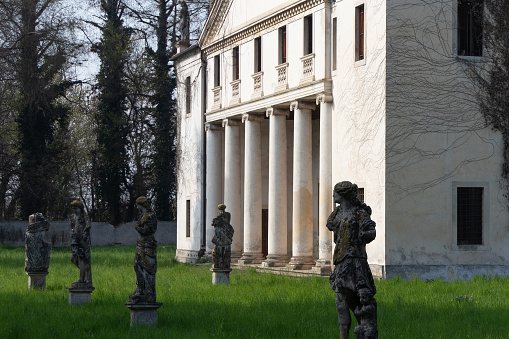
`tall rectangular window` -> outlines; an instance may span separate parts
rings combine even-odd
[[[239,46],[235,47],[234,46],[232,53],[233,60],[232,66],[233,64],[233,76],[232,74],[233,80],[238,80],[240,75],[240,61]]]
[[[190,217],[190,200],[186,200],[186,237],[190,237],[190,224],[191,226]]]
[[[483,201],[484,187],[457,187],[457,245],[483,245]]]
[[[216,87],[220,86],[220,55],[216,55],[214,58],[214,87]]]
[[[185,90],[186,110],[186,114],[190,114],[191,112],[191,81],[190,77],[187,77],[185,80]]]
[[[482,46],[483,24],[483,6],[484,8],[483,0],[458,0],[458,40],[458,55],[471,56],[482,56]]]
[[[262,71],[262,52],[261,37],[258,37],[254,39],[254,73],[257,73]]]
[[[365,56],[365,16],[364,5],[360,5],[355,8],[355,61],[364,60]]]
[[[336,70],[337,68],[337,18],[333,18],[332,37],[332,70]]]
[[[307,55],[313,53],[313,20],[312,15],[307,15],[309,16],[304,17],[304,55]]]
[[[279,28],[278,33],[279,31],[279,64],[282,64],[287,62],[287,45],[286,30],[286,26],[284,26]]]
[[[365,201],[365,197],[364,188],[358,188],[358,199],[363,202]]]

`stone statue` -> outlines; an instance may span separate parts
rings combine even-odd
[[[89,218],[85,212],[83,203],[78,200],[73,200],[70,205],[73,212],[70,219],[71,235],[71,262],[77,266],[79,270],[79,279],[70,285],[72,289],[93,289],[91,269],[91,262],[90,247],[91,243],[90,234],[90,230],[91,226]]]
[[[331,288],[336,292],[336,301],[341,339],[348,339],[351,322],[350,309],[354,313],[358,324],[354,330],[356,339],[367,339],[378,338],[377,323],[377,305],[374,297],[376,290],[372,274],[367,261],[366,244],[374,240],[376,236],[375,222],[370,219],[371,208],[357,198],[358,187],[350,182],[344,181],[336,184],[334,188],[334,201],[339,204],[330,215],[327,222],[327,228],[334,232],[335,247],[333,256],[334,270],[330,277]]]
[[[233,227],[230,224],[230,220],[231,216],[230,213],[225,211],[226,206],[223,204],[218,205],[219,213],[212,221],[212,225],[214,228],[214,234],[212,240],[214,247],[212,251],[213,264],[212,268],[229,269],[231,260],[231,247],[234,231]]]
[[[190,27],[189,16],[188,7],[185,1],[181,0],[180,2],[181,8],[179,14],[179,30],[181,35],[180,40],[182,42],[189,42],[189,31]]]
[[[25,271],[29,276],[33,273],[47,275],[50,261],[51,243],[44,240],[44,234],[50,229],[50,224],[41,213],[35,213],[29,216],[29,224],[26,230],[25,239],[25,250],[26,254],[25,263]]]
[[[157,268],[157,242],[154,235],[157,229],[157,219],[155,214],[151,207],[150,201],[146,197],[140,196],[136,201],[137,206],[141,214],[141,216],[135,227],[138,233],[134,263],[134,268],[136,275],[136,282],[137,286],[135,291],[129,296],[129,303],[156,303],[156,297],[155,276]]]

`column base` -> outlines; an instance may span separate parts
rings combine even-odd
[[[212,273],[212,284],[218,284],[229,285],[229,273],[233,270],[231,269],[211,268],[210,270]]]
[[[80,288],[66,287],[69,293],[68,297],[68,301],[69,305],[74,305],[87,304],[91,303],[91,294],[95,289],[94,287],[88,288]]]
[[[260,264],[264,259],[263,253],[259,252],[244,252],[241,258],[241,259],[238,260],[238,264],[241,265],[256,264]]]
[[[232,263],[236,264],[242,257],[242,251],[232,251],[231,254],[231,263]]]
[[[147,326],[153,326],[157,324],[157,311],[159,307],[161,307],[162,303],[157,302],[155,303],[125,303],[125,306],[130,309],[130,326],[140,325]]]
[[[262,267],[285,267],[288,263],[288,255],[270,254],[268,254],[266,260],[262,262]]]
[[[314,258],[311,256],[296,256],[291,258],[289,263],[285,267],[289,270],[308,270],[312,268],[315,264]]]
[[[46,285],[46,276],[49,274],[46,272],[25,272],[28,276],[28,289],[45,289]]]
[[[322,275],[330,275],[332,271],[332,262],[331,260],[319,259],[316,263],[316,264],[312,269],[313,272]]]

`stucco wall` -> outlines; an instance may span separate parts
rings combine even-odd
[[[92,246],[119,245],[135,245],[138,234],[135,228],[135,222],[124,224],[117,228],[107,223],[92,222],[90,233]],[[16,221],[9,222],[0,222],[0,244],[4,245],[21,246],[25,246],[25,232],[28,222]],[[50,230],[45,233],[45,238],[52,243],[52,246],[70,246],[70,224],[66,221],[50,221]],[[158,228],[155,236],[159,244],[176,244],[177,225],[175,221],[168,222],[158,221]]]

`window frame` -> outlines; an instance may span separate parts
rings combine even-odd
[[[237,46],[232,49],[232,77],[233,81],[239,80],[240,78],[240,53],[239,46]]]
[[[261,36],[254,38],[254,74],[258,73],[262,71],[262,38]]]
[[[313,53],[314,52],[313,43],[313,14],[309,14],[303,18],[303,26],[304,24],[303,31],[304,42],[303,47],[303,55],[305,56]]]
[[[363,3],[355,6],[355,28],[354,32],[355,36],[355,62],[365,62],[366,58],[366,11],[365,4]]]
[[[287,63],[287,27],[286,25],[281,27],[278,30],[278,63],[279,65]]]
[[[184,87],[185,85],[185,111],[187,116],[191,115],[191,79],[189,75],[187,78],[186,76]]]
[[[456,55],[460,57],[471,57],[478,58],[483,57],[484,51],[484,38],[483,40],[484,25],[485,9],[484,0],[469,0],[472,2],[477,2],[480,10],[480,17],[474,18],[473,7],[467,10],[468,5],[461,3],[468,1],[460,0],[456,0],[456,32],[457,30],[456,39]],[[480,41],[476,45],[474,35],[480,35]]]
[[[214,56],[214,79],[213,77],[214,83],[214,88],[217,87],[221,86],[221,69],[220,54]]]

